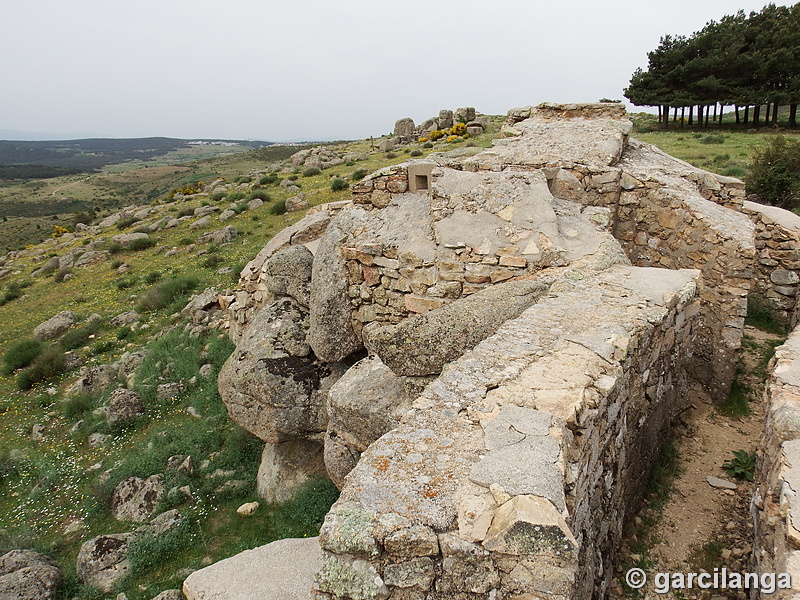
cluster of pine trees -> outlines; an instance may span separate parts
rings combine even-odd
[[[648,70],[637,69],[623,94],[636,106],[658,106],[660,121],[666,128],[671,120],[707,126],[719,119],[720,125],[725,106],[734,106],[737,123],[751,123],[755,127],[777,123],[779,106],[789,106],[789,127],[796,127],[797,102],[800,97],[800,3],[789,7],[770,5],[748,15],[740,10],[736,15],[723,17],[719,22],[712,21],[689,37],[668,35],[660,39],[659,47],[648,53]]]

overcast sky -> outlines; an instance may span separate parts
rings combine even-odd
[[[354,139],[391,132],[396,119],[409,116],[418,123],[444,109],[471,106],[487,114],[504,114],[509,108],[548,101],[581,102],[621,97],[635,67],[646,67],[646,55],[665,34],[689,34],[727,14],[761,9],[765,2],[748,0],[616,0],[527,0],[291,0],[2,0],[0,27],[0,130],[125,137],[232,138],[276,141]]]

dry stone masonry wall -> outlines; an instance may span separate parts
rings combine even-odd
[[[732,382],[749,291],[758,289],[793,313],[797,281],[795,222],[744,204],[742,182],[701,171],[629,137],[631,124],[616,104],[547,105],[510,110],[503,139],[485,151],[468,149],[389,167],[352,186],[352,201],[319,207],[275,237],[242,272],[239,287],[226,302],[229,328],[238,346],[219,376],[220,393],[232,417],[267,443],[258,482],[261,495],[271,500],[284,498],[307,477],[325,471],[342,491],[320,534],[321,566],[313,594],[318,599],[454,600],[605,597],[613,570],[610,561],[626,520],[636,508],[651,463],[675,416],[686,406],[688,380],[700,381],[718,400],[726,396]],[[404,132],[414,124],[397,122]]]
[[[759,459],[756,480],[758,486],[754,495],[751,508],[755,525],[755,535],[753,555],[758,573],[791,573],[793,585],[792,593],[800,593],[800,506],[797,501],[800,488],[800,330],[795,330],[783,345],[777,348],[770,366],[770,373],[765,392],[767,410],[765,428],[759,447]]]

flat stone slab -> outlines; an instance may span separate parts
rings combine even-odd
[[[184,581],[183,592],[188,600],[307,600],[314,581],[314,575],[320,567],[320,552],[318,537],[312,538],[279,540],[254,549],[248,550],[193,573]]]
[[[710,485],[715,488],[724,489],[736,490],[737,486],[736,484],[727,480],[719,478],[712,476],[707,476],[706,479],[709,484]]]

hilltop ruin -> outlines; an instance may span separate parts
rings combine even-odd
[[[715,399],[726,398],[733,380],[749,293],[758,290],[792,325],[796,320],[797,218],[745,201],[743,182],[703,171],[629,137],[632,127],[622,107],[614,104],[544,105],[509,111],[508,136],[487,150],[468,149],[389,167],[352,186],[352,201],[319,207],[275,237],[244,270],[227,318],[237,347],[219,377],[219,390],[232,418],[266,442],[259,479],[260,495],[270,500],[283,500],[305,479],[324,471],[342,490],[320,533],[320,565],[311,596],[318,599],[450,599],[605,598],[614,572],[611,562],[625,523],[637,508],[649,470],[676,416],[687,407],[689,381],[701,383]],[[193,575],[184,588],[192,596]]]

